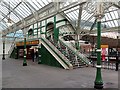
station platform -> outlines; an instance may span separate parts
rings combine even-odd
[[[48,66],[47,65],[37,64],[36,62],[28,61],[27,62],[28,66],[22,66],[23,60],[17,59],[6,58],[6,60],[2,60],[2,87],[5,88],[93,88],[94,86],[95,76],[96,72],[96,68],[90,67],[75,69],[71,70],[67,70],[60,68]],[[104,84],[104,88],[118,88],[118,72],[114,71],[115,70],[110,70],[102,69],[102,76]],[[1,59],[1,55],[0,57]]]

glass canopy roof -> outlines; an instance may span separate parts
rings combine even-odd
[[[8,20],[10,18],[13,24],[16,23],[24,18],[29,16],[31,14],[42,8],[51,2],[53,1],[51,0],[25,0],[25,3],[24,0],[1,0],[0,3],[0,30],[4,30],[9,26],[6,23]],[[114,6],[110,7],[110,8],[106,10],[105,15],[102,20],[102,28],[107,28],[116,27],[120,26],[120,19],[119,12],[120,14],[120,9]],[[81,19],[81,23],[80,25],[82,29],[85,29],[90,30],[90,29],[93,24],[95,20],[94,14],[93,13],[89,14],[83,7]],[[76,26],[78,18],[79,8],[79,6],[77,6],[75,7],[70,9],[66,11],[63,12],[70,18],[71,22],[74,26]],[[70,4],[70,2],[62,2],[63,6],[66,6]],[[8,34],[12,36],[14,34]],[[95,26],[94,29],[96,28]],[[21,2],[22,1],[24,2]]]
[[[102,27],[105,28],[117,27],[120,26],[120,22],[119,24],[120,20],[120,16],[117,14],[120,13],[120,9],[116,8],[118,7],[112,6],[108,9],[107,9],[104,15],[105,15],[102,19]],[[95,20],[94,14],[93,13],[89,14],[85,9],[82,10],[81,23],[81,29],[85,29],[90,30],[91,27]],[[71,20],[74,25],[76,25],[77,22],[76,21],[78,20],[79,8],[78,6],[69,10],[65,11],[65,13]]]
[[[40,9],[51,2],[51,0],[43,0],[45,1],[41,0],[25,0],[25,2],[21,2],[21,0],[4,0],[0,1],[0,30],[3,30],[7,28],[8,26],[6,23],[8,18],[10,17],[11,21],[14,23],[15,23],[30,15],[31,14]]]

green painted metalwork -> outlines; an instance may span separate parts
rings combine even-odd
[[[38,36],[38,21],[37,23],[37,38]]]
[[[42,22],[40,22],[40,34],[42,34]]]
[[[45,36],[47,39],[47,18],[45,21]]]
[[[14,58],[15,60],[15,48],[14,48],[10,56],[10,58]]]
[[[15,59],[18,59],[18,50],[16,46],[15,49]]]
[[[34,35],[34,23],[33,25],[33,37]]]
[[[78,51],[80,48],[79,42],[75,42],[75,46]]]
[[[50,55],[50,53],[42,44],[40,50],[41,58],[40,56],[41,62],[41,64],[45,64],[51,66],[59,67],[62,68],[62,67],[59,63],[52,55],[51,53]],[[47,56],[46,57],[46,55],[47,55]]]
[[[59,35],[59,28],[56,28],[56,16],[54,16],[54,33],[53,31],[54,35],[54,40],[57,44],[58,41]],[[61,22],[60,19],[59,21]]]
[[[5,41],[3,41],[3,55],[2,60],[5,60]]]
[[[26,55],[26,37],[24,37],[24,57],[23,66],[27,66]]]
[[[41,64],[41,57],[40,50],[41,46],[39,46],[38,49],[38,64]]]
[[[54,51],[55,50],[51,48],[51,46],[47,44],[44,40],[45,39],[40,38],[48,45],[49,48],[50,46],[50,49],[62,60],[69,68],[69,63],[65,62],[62,58],[63,57],[61,57]]]
[[[40,23],[40,27],[38,25],[38,21],[37,23],[37,27],[35,28],[33,23],[33,33],[34,33],[34,30],[37,30],[37,34],[34,34],[32,35],[36,36],[34,35],[38,35],[38,29],[40,28],[40,32],[41,34],[46,34],[46,31],[45,33],[43,31],[42,33],[42,28],[46,27],[44,28],[46,28],[47,22],[47,20],[45,20],[45,24],[46,25],[42,26],[42,20]],[[64,22],[65,21],[66,22],[67,21],[67,19],[64,19],[56,21],[56,23]],[[29,32],[27,36],[29,37]],[[65,22],[65,25],[67,24]],[[58,28],[59,28],[59,27],[58,26]]]
[[[69,21],[67,19],[64,19],[56,21],[56,23],[59,23],[65,21]]]
[[[103,82],[101,74],[101,67],[97,67],[96,78],[94,84],[95,82],[95,86],[93,87],[97,88],[101,88],[99,89],[103,88]],[[101,21],[98,21],[97,24],[97,50],[101,50]],[[97,66],[101,66],[101,51],[97,51]]]

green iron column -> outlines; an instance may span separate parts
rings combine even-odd
[[[57,35],[56,24],[56,16],[54,16],[54,29],[53,33],[54,33],[53,39],[56,44],[57,42],[57,37],[56,33]]]
[[[39,41],[38,52],[38,64],[41,64],[41,57],[40,53],[41,43],[39,39]]]
[[[45,21],[45,36],[47,39],[47,18]]]
[[[101,18],[99,19],[98,17],[97,24],[97,62],[96,69],[97,67],[96,78],[94,84],[94,88],[98,89],[102,89],[103,87],[103,83],[101,73]]]
[[[24,38],[24,57],[23,66],[27,66],[26,55],[26,35]]]
[[[38,37],[38,20],[37,22],[37,39]]]
[[[15,45],[15,59],[18,59],[17,48]]]
[[[5,60],[5,38],[3,36],[3,55],[2,60]]]
[[[56,16],[54,16],[54,33],[53,31],[54,35],[54,37],[53,35],[54,39],[55,43],[57,43],[59,38],[59,28],[56,28]]]
[[[34,23],[33,26],[33,37],[34,35],[34,29],[35,31],[34,27]]]
[[[42,29],[42,22],[40,22],[40,37],[41,39]]]

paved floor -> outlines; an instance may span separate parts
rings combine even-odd
[[[2,82],[3,88],[93,88],[94,84],[96,69],[91,67],[75,69],[73,70],[66,70],[54,67],[43,65],[38,65],[38,64],[34,62],[34,64],[32,61],[28,61],[28,66],[22,66],[22,60],[9,59],[9,58],[3,61],[2,62],[2,68],[3,74],[2,72],[3,78],[2,76],[3,81]],[[104,87],[107,88],[117,88],[118,86],[118,72],[117,72],[113,70],[102,70],[102,74],[104,83]]]

